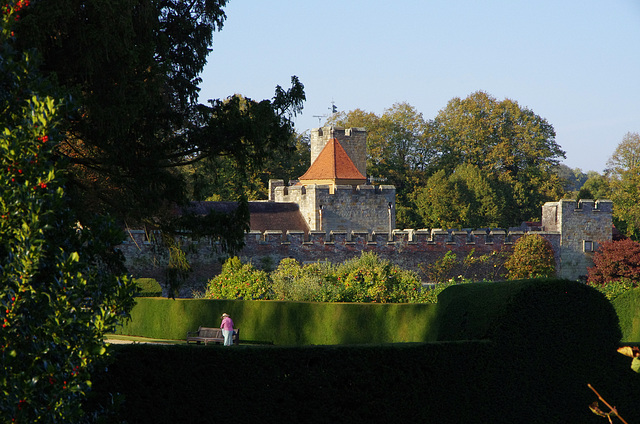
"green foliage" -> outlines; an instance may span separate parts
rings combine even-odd
[[[613,283],[621,283],[616,286],[631,284],[632,287],[637,287],[640,282],[640,243],[629,239],[622,239],[624,240],[608,241],[600,244],[598,249],[593,256],[594,267],[588,268],[588,284],[595,286],[605,286],[609,285],[614,287]]]
[[[493,188],[486,172],[471,164],[461,164],[449,175],[443,170],[438,171],[428,179],[425,186],[416,190],[413,194],[415,198],[415,204],[425,226],[429,228],[472,228],[505,226],[507,222],[501,215],[501,207],[503,203],[500,193]]]
[[[566,165],[561,163],[556,166],[554,170],[558,177],[562,185],[563,190],[567,193],[577,192],[584,184],[588,177],[580,168],[571,168]]]
[[[498,281],[504,279],[504,264],[508,256],[506,252],[498,252],[494,251],[488,254],[482,255],[478,255],[473,248],[464,258],[460,258],[452,251],[448,251],[440,258],[434,262],[426,265],[420,265],[428,282],[433,283],[438,283],[439,286],[444,283],[453,283],[461,281]]]
[[[222,271],[219,275],[210,280],[204,297],[208,299],[262,299],[269,295],[269,284],[268,275],[264,271],[258,270],[250,264],[243,264],[238,257],[231,257],[223,264]]]
[[[19,9],[29,3],[10,1],[0,12],[0,52],[0,79],[3,91],[0,95],[0,262],[0,318],[2,325],[0,336],[0,422],[43,423],[79,422],[83,418],[82,401],[91,387],[91,373],[103,360],[106,351],[102,339],[105,332],[111,331],[126,318],[133,305],[134,284],[123,275],[122,257],[112,248],[122,242],[123,235],[112,223],[99,217],[85,221],[86,226],[81,226],[69,206],[63,179],[53,154],[54,145],[62,139],[58,131],[61,103],[41,91],[49,86],[40,76],[31,54],[16,54],[12,31]]]
[[[611,302],[619,318],[620,326],[623,335],[622,340],[628,343],[640,343],[640,288],[634,288],[621,293],[616,297],[611,300]]]
[[[157,297],[162,295],[162,288],[156,280],[152,278],[137,278],[133,279],[134,284],[135,283],[139,290],[137,294],[138,297]]]
[[[250,264],[242,264],[238,258],[231,258],[225,263],[221,274],[210,281],[205,297],[215,299],[265,299],[299,301],[334,302],[364,302],[389,303],[424,302],[426,294],[417,275],[412,272],[403,270],[372,253],[363,252],[361,257],[352,259],[336,266],[326,263],[315,263],[302,266],[293,259],[283,259],[276,270],[269,274],[257,270]]]
[[[451,272],[458,263],[457,255],[451,251],[447,251],[442,257],[432,264],[425,267],[426,268],[425,272],[429,281],[438,283],[447,281],[449,276]]]
[[[436,315],[437,305],[430,304],[388,303],[384,304],[376,303],[301,302],[285,301],[195,299],[137,298],[137,303],[131,313],[132,318],[117,334],[134,335],[162,339],[180,340],[185,338],[187,332],[197,330],[199,326],[218,327],[221,321],[220,315],[224,312],[230,314],[237,327],[241,329],[241,342],[283,345],[309,345],[412,342],[435,341],[435,325],[433,319]],[[342,326],[336,323],[349,323]]]
[[[634,282],[624,279],[609,281],[603,284],[589,284],[594,286],[597,290],[604,294],[607,299],[612,300],[634,288]]]
[[[640,133],[627,133],[607,162],[607,172],[610,177],[611,199],[615,205],[613,216],[616,227],[620,232],[636,241],[640,240],[640,207],[637,200],[640,195],[639,187],[640,181],[640,162],[638,158],[640,154]]]
[[[226,18],[224,11],[227,0],[152,0],[148,1],[106,0],[85,1],[72,0],[63,2],[34,1],[16,30],[20,49],[37,48],[43,59],[43,71],[65,92],[71,92],[81,108],[78,112],[68,110],[63,125],[68,136],[56,152],[67,160],[68,192],[79,220],[83,223],[95,214],[107,213],[131,225],[152,224],[166,231],[185,229],[173,221],[176,206],[183,206],[191,200],[189,172],[181,172],[181,167],[211,159],[212,163],[225,162],[225,171],[235,173],[230,189],[238,193],[241,201],[245,201],[244,190],[265,159],[288,155],[295,147],[292,117],[301,112],[305,89],[296,76],[292,78],[289,90],[277,86],[272,99],[257,101],[237,96],[198,104],[199,76],[206,63],[215,31],[220,29]],[[218,214],[212,219],[200,216],[191,217],[207,235],[221,239],[233,252],[243,241],[243,231],[248,224],[248,215],[240,213],[227,216]],[[213,220],[217,225],[207,226]]]
[[[303,267],[294,259],[283,259],[278,266],[275,271],[270,274],[271,282],[271,298],[275,300],[302,301],[327,301],[338,296],[331,293],[334,287],[324,278],[331,266],[319,263],[311,264]]]
[[[397,223],[402,228],[510,227],[539,217],[540,208],[544,202],[557,200],[565,192],[557,168],[565,154],[555,140],[555,130],[545,119],[509,99],[499,101],[485,92],[475,92],[464,99],[454,98],[438,114],[433,120],[426,121],[416,109],[406,103],[396,103],[380,116],[357,109],[346,113],[334,114],[327,124],[349,127],[365,127],[368,131],[367,143],[369,158],[367,163],[369,174],[376,180],[395,185],[397,192]]]
[[[508,271],[507,278],[511,280],[537,278],[550,278],[555,276],[555,261],[553,248],[549,241],[536,234],[527,234],[517,240],[514,246],[514,251],[505,264]]]
[[[187,180],[191,198],[195,200],[218,201],[240,201],[243,196],[251,200],[268,199],[268,185],[270,179],[283,179],[287,181],[298,179],[308,168],[310,164],[310,148],[308,136],[296,135],[295,143],[290,143],[285,154],[272,154],[263,158],[259,163],[254,163],[250,169],[238,169],[240,165],[234,157],[226,156],[211,157],[183,167],[181,171]]]
[[[188,261],[185,253],[182,248],[173,237],[163,234],[163,242],[169,253],[169,261],[165,270],[166,280],[168,287],[168,297],[175,298],[175,295],[178,291],[181,284],[188,276],[191,271],[191,266]]]
[[[615,352],[619,335],[610,303],[594,290],[576,282],[535,280],[526,282],[484,283],[454,287],[441,297],[442,305],[406,304],[331,304],[286,302],[141,299],[132,323],[152,316],[157,329],[166,328],[166,316],[172,317],[171,323],[196,316],[189,327],[175,329],[179,337],[205,323],[219,322],[221,311],[229,311],[244,335],[252,331],[251,340],[276,340],[276,346],[241,346],[231,350],[220,347],[136,345],[118,346],[116,361],[95,385],[100,394],[124,393],[127,400],[120,417],[134,423],[199,422],[211,420],[210,395],[220,389],[220,380],[208,377],[219,372],[220,364],[226,364],[225,393],[236,399],[236,408],[216,413],[219,421],[250,422],[266,414],[272,422],[308,421],[312,422],[345,421],[355,423],[419,421],[423,422],[500,423],[530,422],[552,424],[602,422],[587,407],[595,400],[586,383],[592,383],[608,399],[614,399],[619,412],[631,422],[640,422],[637,398],[640,382],[637,375],[629,370],[629,361]],[[424,340],[425,324],[435,328],[442,319],[448,334],[443,343],[379,343],[368,336],[395,336],[406,329],[416,336],[404,340]],[[282,346],[285,339],[305,341],[306,346]],[[333,342],[308,337],[325,333]],[[177,402],[156,402],[172,396]],[[281,407],[295,401],[296,408]],[[432,311],[445,312],[434,318]]]
[[[429,134],[433,147],[437,153],[432,169],[443,170],[449,175],[461,164],[472,164],[482,171],[496,194],[492,204],[499,206],[498,213],[500,226],[518,225],[539,216],[539,209],[545,201],[556,200],[563,193],[561,183],[554,169],[565,154],[555,140],[555,131],[547,121],[516,102],[508,99],[498,101],[487,93],[477,91],[464,99],[454,98],[438,114],[431,124]]]
[[[386,260],[382,260],[374,253],[364,251],[360,257],[349,260],[337,266],[333,275],[327,278],[331,283],[340,287],[338,298],[331,300],[347,302],[376,302],[380,303],[399,302],[419,302],[421,298],[422,287],[419,278],[414,273],[403,270]]]

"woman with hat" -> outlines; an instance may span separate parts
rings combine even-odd
[[[234,324],[230,316],[226,313],[222,313],[222,321],[220,327],[222,329],[222,333],[224,338],[224,346],[231,346],[233,341]]]

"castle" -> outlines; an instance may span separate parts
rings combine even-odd
[[[395,187],[390,185],[373,186],[366,184],[366,130],[359,128],[346,129],[331,127],[312,129],[310,142],[311,152],[311,166],[297,184],[286,187],[283,180],[271,180],[269,184],[269,201],[273,202],[297,204],[310,231],[340,231],[377,232],[392,231],[395,226]]]
[[[333,127],[313,129],[311,136],[311,167],[297,182],[286,187],[282,180],[270,180],[268,201],[250,202],[251,231],[245,235],[245,247],[237,254],[241,259],[257,266],[267,263],[277,265],[282,258],[294,258],[301,263],[328,261],[336,263],[358,256],[363,252],[371,252],[400,266],[421,273],[426,265],[434,263],[449,250],[462,259],[472,251],[479,255],[511,249],[517,239],[532,231],[549,241],[555,250],[558,277],[575,280],[586,275],[588,267],[593,265],[591,258],[599,243],[612,239],[612,202],[608,200],[563,200],[543,204],[540,224],[528,224],[508,229],[454,230],[432,229],[395,229],[395,187],[366,185],[366,130],[357,128],[345,129]],[[125,256],[129,270],[135,277],[151,277],[163,281],[168,254],[157,248],[144,230],[131,230],[127,239],[120,247]],[[191,283],[204,284],[220,270],[220,258],[215,241],[182,239],[193,271],[190,278]],[[197,205],[205,210],[210,206],[219,209],[232,207],[231,202],[201,202]]]

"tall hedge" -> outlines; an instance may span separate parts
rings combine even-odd
[[[619,383],[610,378],[611,364],[617,362],[616,351],[622,335],[615,310],[605,296],[592,287],[573,281],[552,279],[512,281],[453,286],[443,291],[440,296],[438,340],[490,339],[495,343],[495,369],[487,375],[520,382],[524,385],[537,387],[538,398],[531,398],[531,391],[520,391],[493,385],[495,398],[500,400],[500,408],[515,413],[518,405],[524,403],[533,404],[549,418],[549,422],[578,422],[572,412],[588,405],[596,399],[588,387],[589,383],[605,392],[613,391]],[[555,393],[545,397],[544,393]]]
[[[635,288],[624,293],[616,297],[612,302],[613,305],[620,320],[620,325],[623,336],[622,337],[622,341],[630,343],[640,343],[640,288]]]
[[[199,326],[216,327],[220,326],[220,317],[223,312],[229,313],[240,330],[241,341],[265,342],[281,345],[300,345],[417,342],[436,340],[432,330],[435,326],[432,321],[436,314],[436,306],[432,304],[381,304],[333,303],[189,299],[136,298],[137,302],[131,313],[131,321],[118,330],[119,334],[171,339],[185,339],[187,331],[196,331]]]

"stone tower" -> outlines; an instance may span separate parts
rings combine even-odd
[[[560,248],[560,268],[559,277],[575,280],[586,275],[587,268],[594,266],[592,258],[593,254],[598,248],[598,244],[612,239],[612,213],[613,203],[609,200],[589,200],[583,199],[578,202],[574,200],[561,200],[557,202],[546,202],[542,208],[542,226],[544,231],[556,231],[561,233]]]
[[[366,184],[366,130],[359,128],[349,128],[325,127],[311,130],[311,166],[295,185],[286,187],[283,180],[269,180],[270,201],[297,203],[310,231],[336,232],[334,231],[390,233],[395,227],[395,187],[390,185],[372,186]]]
[[[343,128],[330,126],[326,127],[312,129],[310,135],[311,161],[312,164],[322,151],[327,143],[332,139],[337,139],[361,174],[366,177],[366,142],[367,134],[365,128]]]

